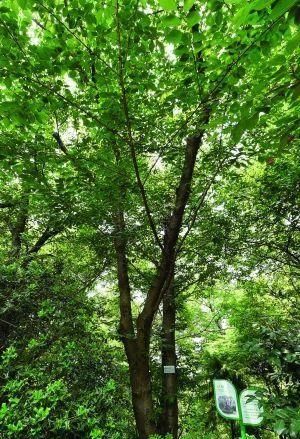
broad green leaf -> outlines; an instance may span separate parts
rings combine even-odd
[[[193,32],[193,42],[198,42],[202,41],[203,36],[202,35],[202,34],[197,32]]]
[[[189,13],[187,17],[187,23],[189,27],[193,27],[193,26],[201,21],[201,17],[200,16],[199,11],[193,11]]]
[[[271,15],[270,13],[270,18],[273,20],[275,20],[286,12],[293,6],[297,3],[298,3],[298,0],[280,0],[276,5],[272,11]]]
[[[284,64],[285,64],[286,60],[285,56],[283,55],[277,54],[279,55],[277,55],[270,60],[270,65],[279,66],[280,66]]]
[[[175,0],[159,0],[159,4],[163,9],[167,11],[171,11],[177,9],[177,4]]]
[[[292,53],[293,51],[299,47],[300,47],[300,31],[298,32],[297,32],[295,36],[289,41],[288,41],[286,45],[286,49],[288,53]]]
[[[246,124],[246,128],[250,130],[254,128],[257,124],[259,120],[259,112],[256,112],[252,117],[247,120]]]
[[[173,29],[166,37],[167,42],[171,43],[176,45],[179,44],[182,38],[182,34],[180,31]]]
[[[201,42],[197,42],[199,43],[194,43],[193,48],[194,46],[194,52],[197,53],[201,51],[202,47],[203,47]]]
[[[25,10],[26,9],[30,9],[32,5],[32,0],[17,0],[17,2],[20,7],[21,8]]]
[[[179,57],[183,55],[184,54],[188,54],[189,52],[189,48],[185,45],[181,45],[177,47],[174,52],[176,56],[180,56]]]
[[[272,4],[276,0],[257,0],[251,3],[251,10],[260,10],[264,9]]]
[[[244,129],[241,123],[239,123],[233,128],[232,133],[232,138],[235,144],[237,144],[240,140],[243,134],[244,130]]]
[[[251,10],[251,8],[250,4],[247,4],[247,5],[240,9],[235,16],[234,16],[232,21],[235,26],[238,27],[246,23],[247,20]]]
[[[217,12],[215,16],[215,21],[218,26],[220,26],[222,23],[223,19],[223,15],[221,10]]]
[[[194,4],[195,2],[195,0],[184,0],[184,11],[188,12]]]
[[[286,423],[282,420],[279,420],[275,423],[274,428],[277,433],[277,434],[281,435],[282,433],[286,431],[285,424]]]
[[[162,25],[165,27],[171,27],[178,26],[182,23],[181,22],[180,18],[174,15],[170,15],[166,17],[163,17],[162,20]]]

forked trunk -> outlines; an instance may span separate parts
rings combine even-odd
[[[156,425],[151,386],[151,379],[149,365],[149,348],[153,321],[161,303],[170,288],[173,276],[176,258],[176,248],[184,214],[190,193],[193,174],[197,155],[204,134],[202,130],[199,135],[187,139],[184,162],[172,212],[167,222],[163,240],[160,242],[149,208],[145,191],[140,178],[135,152],[135,148],[129,125],[130,142],[132,157],[138,183],[151,228],[161,250],[160,261],[147,293],[143,307],[134,324],[131,302],[131,291],[128,268],[127,251],[127,236],[123,203],[126,197],[126,191],[120,187],[120,202],[115,217],[115,229],[114,242],[117,258],[118,284],[120,295],[120,323],[119,332],[124,345],[129,365],[133,407],[139,439],[148,439],[150,435],[157,433],[158,429]],[[164,391],[167,395],[164,404],[164,409],[167,431],[172,431],[173,437],[177,438],[177,417],[176,374],[173,373],[163,378]],[[171,362],[171,365],[175,366],[175,340],[174,336],[175,322],[175,310],[174,301],[166,299],[165,325],[169,328],[166,333],[167,344],[164,349],[164,364]],[[209,111],[205,110],[203,122],[207,122],[209,118]],[[117,165],[120,160],[120,153],[116,148],[115,152]],[[125,114],[127,111],[125,95],[124,102]]]

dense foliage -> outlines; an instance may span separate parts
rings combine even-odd
[[[248,438],[281,439],[300,437],[299,268],[299,195],[300,183],[299,150],[300,70],[299,66],[300,8],[298,0],[43,0],[2,0],[0,7],[0,250],[0,438],[86,438],[129,439],[161,436],[190,439],[233,439],[239,437],[239,426],[218,417],[213,402],[212,378],[229,378],[240,391],[249,386],[260,387],[266,420],[259,428],[248,427]],[[161,358],[166,355],[165,337],[176,331],[176,394],[166,394]],[[179,428],[164,425],[165,410],[176,411],[179,405]],[[150,380],[142,385],[133,377],[142,361]],[[142,387],[148,391],[147,410],[139,412]],[[166,327],[172,308],[176,317],[175,327]],[[141,415],[148,421],[143,431]]]

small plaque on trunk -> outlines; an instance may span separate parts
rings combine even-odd
[[[175,366],[173,365],[166,365],[168,366],[164,366],[164,373],[167,374],[175,374]]]

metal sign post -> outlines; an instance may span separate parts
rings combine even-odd
[[[247,437],[246,433],[246,429],[243,423],[241,422],[240,421],[241,435],[241,439],[246,439]]]
[[[241,439],[245,439],[247,438],[246,429],[245,424],[244,426],[243,419],[242,410],[240,398],[238,396],[238,404],[239,418],[239,422],[241,433]]]

